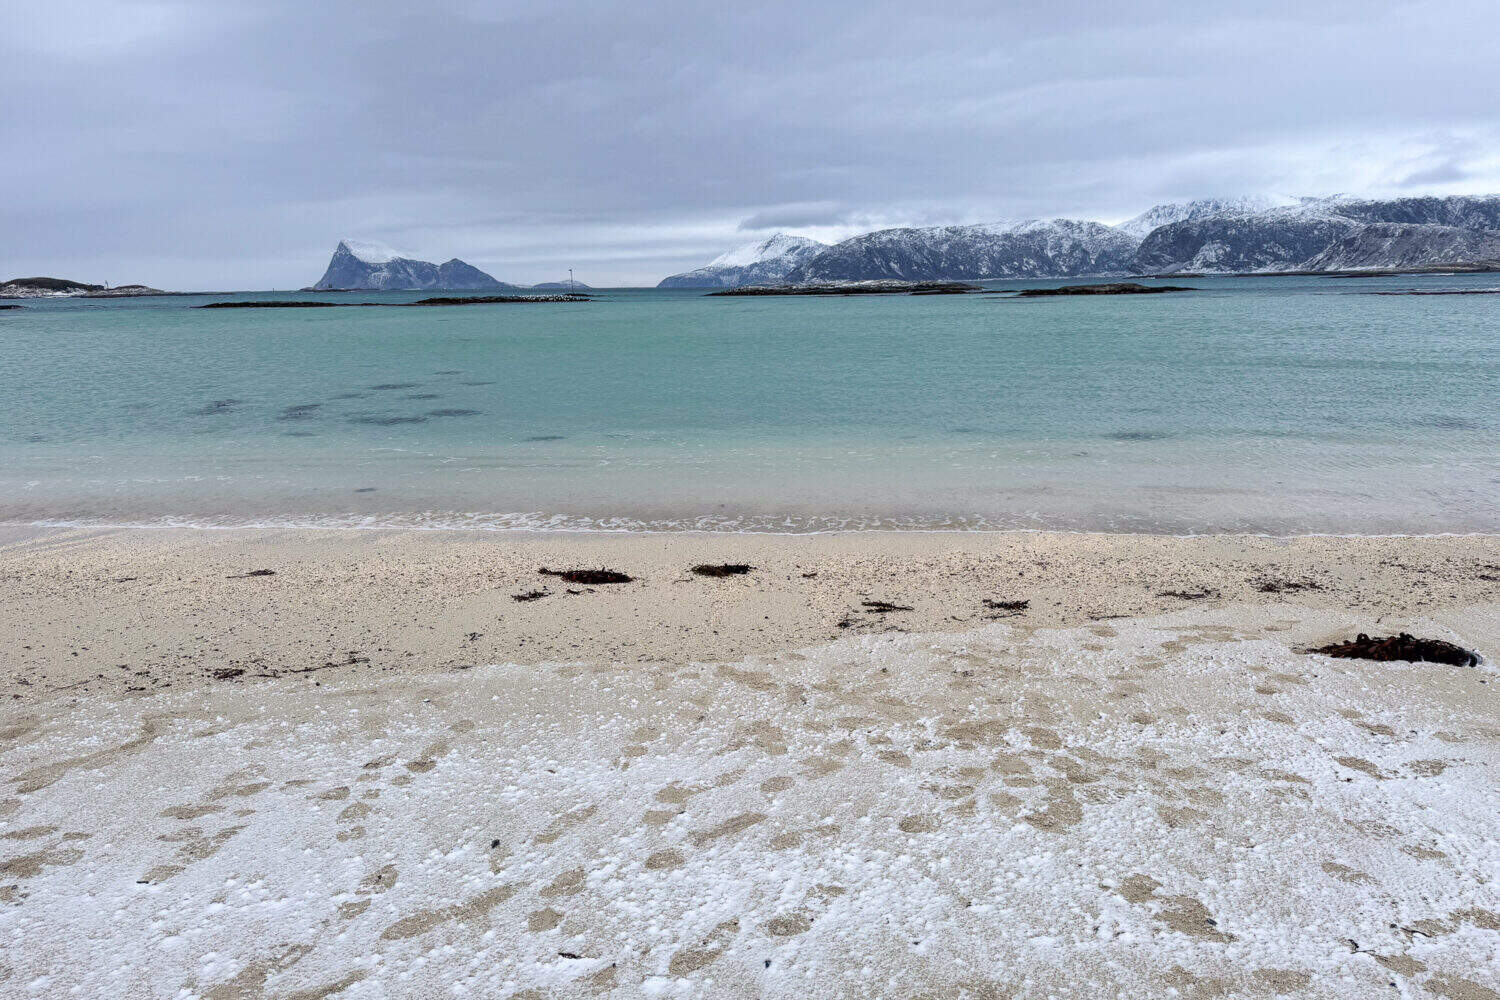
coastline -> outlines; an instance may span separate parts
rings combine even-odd
[[[77,529],[0,526],[0,602],[14,611],[0,626],[0,642],[15,652],[0,695],[13,702],[96,693],[135,695],[185,686],[246,683],[303,670],[318,679],[413,674],[493,663],[723,661],[831,642],[853,635],[956,632],[999,621],[1028,629],[1067,627],[1195,609],[1211,610],[1228,625],[1267,607],[1345,615],[1355,632],[1395,627],[1424,614],[1500,602],[1500,536],[1178,536],[1048,532],[855,532],[791,535],[763,534],[220,528]],[[579,587],[538,573],[539,568],[613,568],[637,578],[628,584]],[[695,563],[750,563],[747,575],[709,580],[688,572]],[[1335,636],[1290,628],[1287,639],[1312,644]],[[1023,611],[994,608],[984,602],[1029,602]],[[902,610],[878,611],[865,602],[887,602]]]

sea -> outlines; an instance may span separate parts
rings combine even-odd
[[[909,296],[713,297],[696,290],[604,289],[589,301],[434,308],[198,309],[207,302],[292,299],[396,306],[432,293],[245,293],[118,299],[29,299],[0,317],[0,521],[14,524],[371,527],[609,531],[1059,530],[1156,533],[1381,534],[1500,531],[1500,294],[1427,294],[1500,291],[1500,275],[1372,277],[1224,277],[1173,279],[1194,291],[1156,295],[1018,298],[1002,291],[1067,282],[986,282],[992,294]]]

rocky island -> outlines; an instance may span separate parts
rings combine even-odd
[[[140,284],[130,284],[111,287],[49,277],[14,278],[0,285],[0,298],[15,299],[72,297],[99,298],[150,296],[177,294]]]
[[[711,296],[789,296],[899,294],[922,295],[945,294],[965,294],[981,290],[980,286],[963,282],[946,282],[942,281],[920,282],[893,280],[865,280],[866,281],[830,282],[794,285],[754,286],[737,287],[706,293]]]
[[[1192,291],[1197,289],[1187,286],[1159,285],[1144,285],[1133,282],[1114,282],[1097,284],[1064,286],[1053,288],[1011,289],[995,290],[996,294],[1008,294],[1018,297],[1034,297],[1149,294]]]
[[[344,238],[338,243],[323,277],[308,290],[325,291],[358,290],[518,290],[522,287],[503,282],[457,258],[438,264],[413,258],[382,244]]]
[[[333,308],[394,308],[460,306],[491,304],[545,302],[578,302],[591,301],[593,296],[583,293],[560,294],[455,296],[426,298],[412,302],[331,302],[323,300],[233,300],[208,303],[197,307],[203,309]]]

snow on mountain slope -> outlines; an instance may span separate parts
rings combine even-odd
[[[338,244],[361,262],[374,265],[385,264],[397,259],[414,259],[410,254],[399,251],[385,244],[368,241],[362,241],[345,238]]]
[[[1140,273],[1202,272],[1235,272],[1338,269],[1343,267],[1394,268],[1490,259],[1489,242],[1477,234],[1500,233],[1500,196],[1481,196],[1363,199],[1340,195],[1326,198],[1310,198],[1253,212],[1232,211],[1206,214],[1165,224],[1146,234],[1137,253],[1135,268]]]
[[[1469,228],[1426,224],[1373,223],[1361,227],[1305,263],[1307,270],[1382,269],[1425,266],[1451,263],[1500,262],[1500,232]]]
[[[801,263],[827,248],[825,244],[806,238],[777,232],[767,239],[745,245],[722,254],[706,266],[664,278],[657,286],[661,288],[688,288],[701,287],[718,288],[757,284],[777,284],[785,280],[786,274]]]
[[[1134,238],[1102,223],[1060,219],[914,229],[890,229],[854,237],[825,250],[790,273],[787,280],[792,283],[886,279],[923,280],[965,280],[1121,273],[1130,266],[1137,242]]]
[[[1308,260],[1358,228],[1360,224],[1338,216],[1293,209],[1279,210],[1251,215],[1221,215],[1181,221],[1159,227],[1147,236],[1136,253],[1135,269],[1141,273],[1208,272],[1252,272],[1302,269]]]
[[[1114,227],[1141,240],[1161,226],[1183,221],[1213,216],[1254,214],[1272,209],[1300,205],[1299,199],[1260,195],[1247,195],[1234,197],[1199,199],[1183,203],[1169,203],[1157,205],[1143,213]]]

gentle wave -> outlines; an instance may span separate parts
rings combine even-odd
[[[1085,536],[1135,534],[1179,538],[1232,536],[1270,538],[1500,538],[1500,531],[1364,531],[1264,530],[1237,528],[1190,530],[1155,528],[1146,524],[1116,527],[1024,526],[996,523],[978,516],[935,523],[932,519],[891,517],[735,518],[706,517],[669,519],[600,518],[540,513],[450,514],[439,515],[282,516],[251,518],[204,518],[164,517],[132,519],[82,518],[0,519],[0,527],[233,531],[238,530],[496,532],[578,534],[678,534],[815,535],[852,532],[930,534],[1064,534]]]

